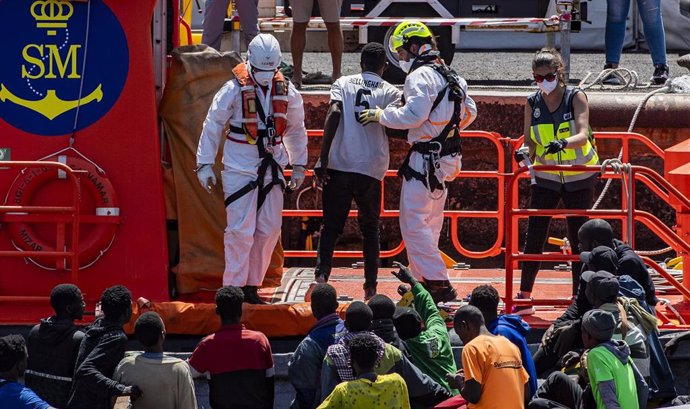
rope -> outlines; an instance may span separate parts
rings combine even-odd
[[[643,99],[638,105],[632,119],[627,132],[632,132],[638,119],[639,115],[641,111],[644,107],[649,99],[656,94],[669,91],[669,86],[664,86],[664,87],[654,90],[646,94]],[[609,189],[613,179],[608,179],[598,198],[594,204],[591,210],[596,210],[599,206],[603,200]],[[620,163],[622,158],[623,152],[622,147],[617,156],[616,160]],[[602,163],[602,173],[605,169],[605,167]],[[608,161],[608,160],[603,162],[605,165]]]
[[[69,142],[69,146],[72,147],[75,141],[76,132],[80,110],[81,103],[81,99],[83,94],[83,89],[85,74],[86,65],[88,50],[89,35],[90,29],[91,7],[91,1],[87,0],[87,11],[86,26],[84,46],[84,51],[80,84],[79,87],[79,91],[72,133]]]
[[[643,256],[649,256],[647,257],[660,255],[675,250],[670,246],[665,248],[657,250],[637,250],[635,251],[638,255]]]
[[[578,87],[584,90],[586,90],[594,86],[598,86],[602,88],[613,90],[627,90],[641,88],[649,88],[652,84],[651,83],[640,84],[639,76],[636,71],[620,67],[618,68],[603,69],[589,84],[587,81],[593,74],[592,72],[588,72],[584,79],[581,80]],[[614,85],[604,84],[604,80],[610,76],[614,76],[623,82],[619,85]]]

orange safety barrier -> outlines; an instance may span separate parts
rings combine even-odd
[[[681,255],[690,254],[690,244],[677,235],[674,231],[650,213],[634,209],[635,197],[634,181],[640,181],[666,200],[673,198],[679,203],[683,211],[690,211],[690,200],[666,180],[650,168],[631,165],[627,175],[627,199],[623,198],[625,205],[619,210],[532,209],[517,209],[518,181],[527,177],[528,168],[524,167],[518,169],[508,177],[508,187],[511,200],[505,211],[508,222],[506,226],[506,295],[505,300],[506,310],[510,310],[513,305],[523,305],[531,303],[538,305],[565,305],[571,303],[570,299],[550,300],[522,300],[512,299],[514,271],[519,261],[575,261],[579,257],[572,255],[564,255],[559,253],[529,254],[519,253],[516,232],[518,219],[534,215],[559,217],[572,216],[586,216],[627,221],[629,241],[634,237],[634,222],[640,222],[671,246]],[[654,269],[684,296],[685,302],[690,301],[690,284],[686,279],[683,285],[652,260],[645,257],[645,262]],[[535,166],[534,170],[561,170],[595,172],[601,172],[601,166],[564,166]],[[658,315],[664,325],[678,328],[686,326],[672,323],[666,315],[662,313]],[[612,166],[607,166],[601,178],[621,178],[619,174],[613,174]],[[638,141],[639,134],[625,134]]]
[[[0,222],[55,223],[57,227],[56,242],[55,249],[66,248],[66,225],[70,222],[72,226],[71,235],[71,247],[63,251],[35,251],[13,250],[0,251],[0,257],[56,257],[58,265],[61,258],[69,258],[71,262],[71,283],[78,284],[79,253],[80,199],[80,185],[75,173],[85,173],[85,171],[74,170],[66,164],[46,161],[8,161],[0,163],[0,170],[16,169],[47,168],[55,169],[56,176],[60,171],[64,173],[72,187],[72,204],[68,206],[13,206],[7,204],[8,197],[4,205],[0,205]],[[37,297],[12,296],[2,296],[0,302],[34,302]]]
[[[133,312],[131,320],[125,327],[125,331],[131,335],[134,331],[134,324],[139,316],[148,311],[153,311],[159,314],[164,321],[167,333],[178,334],[207,335],[216,331],[220,328],[220,320],[215,311],[215,304],[209,303],[163,302],[158,303],[145,301],[141,303],[133,303]],[[308,333],[311,328],[316,322],[309,303],[305,303],[261,305],[252,305],[243,303],[242,323],[249,329],[261,331],[268,337],[302,336]],[[340,303],[337,311],[343,319],[349,303]]]
[[[485,211],[481,210],[444,210],[444,217],[450,219],[451,239],[456,250],[464,256],[474,258],[481,258],[499,255],[503,250],[502,246],[504,229],[505,175],[505,146],[512,144],[512,140],[494,132],[478,131],[462,131],[460,137],[465,138],[482,139],[490,141],[496,149],[497,161],[497,171],[461,171],[456,180],[472,178],[497,179],[497,201],[496,210]],[[471,251],[461,245],[458,232],[458,220],[464,218],[496,219],[497,225],[497,236],[493,245],[488,249],[481,251]],[[323,210],[283,210],[283,217],[323,217]],[[381,218],[399,218],[400,210],[387,210],[384,206],[385,189],[383,186],[381,198],[382,204]],[[285,257],[316,257],[316,251],[298,250],[285,250]],[[402,253],[405,247],[402,241],[394,249],[381,251],[380,258],[390,258]],[[345,258],[363,258],[363,251],[334,251],[334,257]],[[311,137],[320,137],[324,134],[322,130],[308,130],[307,134]],[[397,177],[397,170],[388,170],[384,178]],[[356,217],[358,213],[355,209],[349,212],[349,217]],[[313,171],[308,171],[307,176],[313,176]],[[290,175],[291,171],[287,170],[285,175]]]

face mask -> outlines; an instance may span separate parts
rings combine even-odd
[[[558,85],[558,81],[559,80],[555,79],[552,81],[543,80],[541,83],[537,83],[537,84],[541,91],[547,95],[554,91]]]
[[[402,60],[400,61],[399,62],[400,68],[403,72],[408,73],[409,73],[413,63],[413,61],[406,61]]]
[[[256,83],[262,86],[268,86],[271,82],[275,74],[274,72],[270,71],[256,71],[258,72],[253,72],[253,76]]]

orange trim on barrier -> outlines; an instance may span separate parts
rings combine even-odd
[[[151,302],[142,307],[133,302],[133,312],[131,320],[125,327],[125,332],[132,335],[136,319],[145,312],[153,311],[159,314],[164,321],[167,333],[174,334],[206,335],[217,331],[220,326],[220,320],[215,311],[215,304],[207,303],[163,302]],[[277,337],[300,336],[306,335],[316,322],[309,303],[299,303],[289,304],[283,303],[268,305],[257,305],[243,304],[243,311],[242,322],[246,328],[263,332],[268,338]],[[337,312],[344,319],[345,310],[349,307],[349,303],[340,303]]]

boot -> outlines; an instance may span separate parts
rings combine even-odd
[[[377,294],[377,288],[376,284],[370,285],[364,284],[363,289],[365,294],[364,295],[364,301],[368,301]]]
[[[258,294],[258,290],[256,286],[246,286],[242,288],[245,297],[244,302],[255,305],[264,305],[268,304],[260,298]]]
[[[456,300],[457,296],[457,293],[448,280],[427,280],[426,282],[428,290],[433,299],[435,303],[444,302],[450,302]]]

